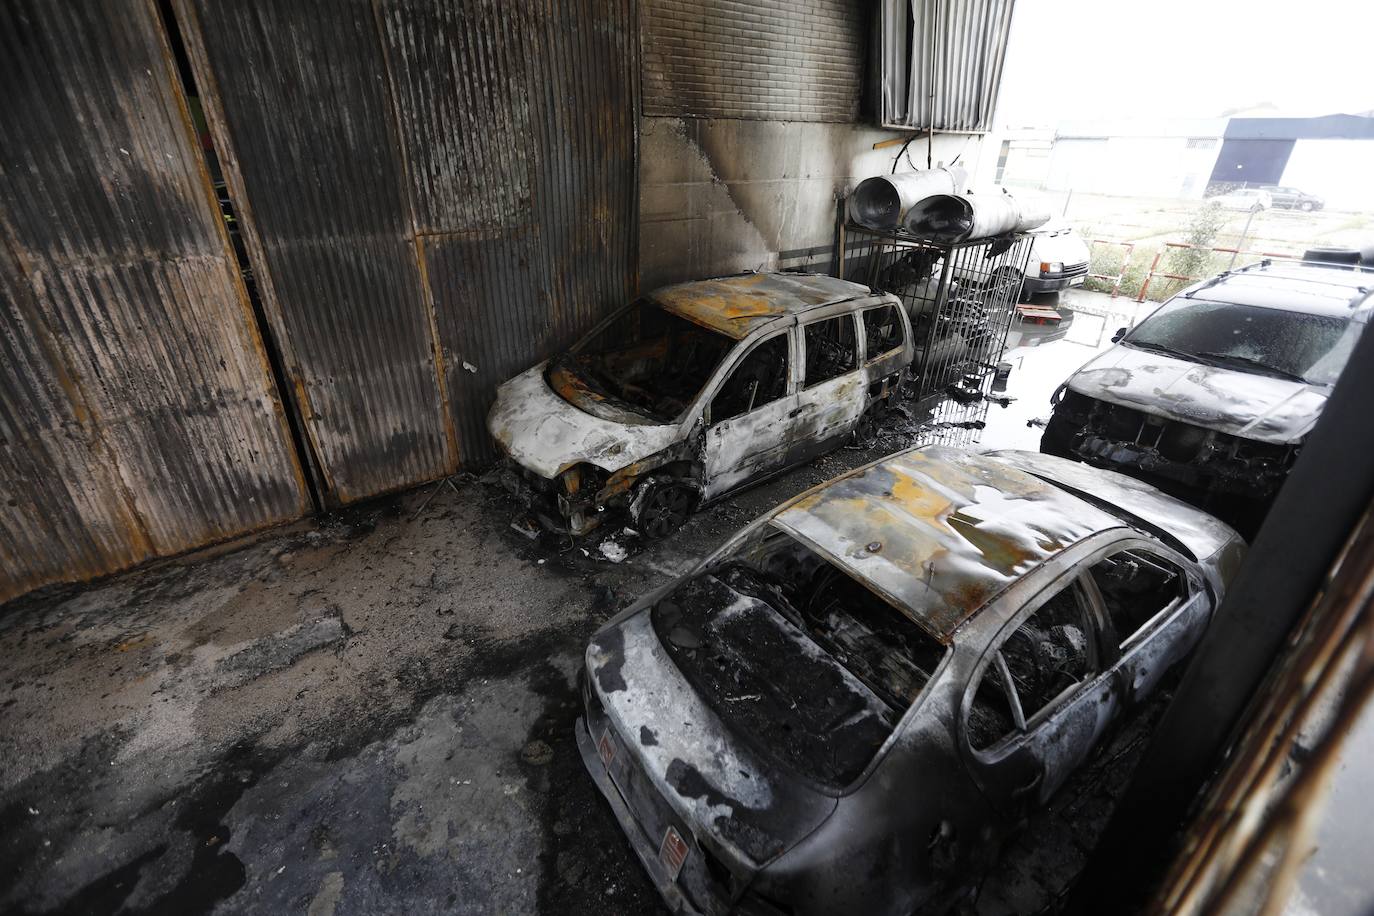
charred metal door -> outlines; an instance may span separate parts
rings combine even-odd
[[[809,350],[817,345],[808,332],[831,322],[849,327],[852,369],[805,387],[806,371],[802,373],[803,388],[799,393],[797,402],[798,416],[794,423],[792,446],[789,463],[805,461],[825,452],[850,433],[866,407],[867,375],[860,356],[857,320],[854,312],[810,322],[799,327],[797,337],[802,349],[802,366],[809,366],[817,356]]]
[[[1105,644],[1101,622],[1076,569],[1072,569],[1044,589],[999,634],[993,648],[1007,660],[1011,681],[1003,687],[1027,721],[1005,740],[973,755],[971,774],[991,802],[1008,813],[1019,813],[1047,801],[1091,752],[1106,729],[1122,708],[1123,700],[1114,647]],[[1038,709],[1024,709],[1025,693],[1008,647],[1025,632],[1022,628],[1054,600],[1066,601],[1074,608],[1086,631],[1082,635],[1084,645],[1068,640],[1088,658],[1083,679]],[[1017,653],[1018,664],[1043,670],[1069,668],[1061,652],[1062,647],[1049,640],[1036,646],[1030,638],[1020,648],[1032,650]],[[1029,575],[1047,577],[1053,570],[1043,566]]]
[[[249,254],[301,418],[330,499],[346,502],[434,478],[496,457],[484,421],[497,384],[551,354],[635,291],[635,143],[638,71],[633,1],[446,0],[174,0],[234,203],[245,219]]]
[[[282,412],[155,8],[143,0],[66,3],[13,1],[0,6],[0,333],[0,601],[47,582],[87,578],[299,516],[307,507],[305,490]]]
[[[746,355],[733,364],[724,378],[727,386],[735,372],[741,371],[750,358],[780,339],[786,343],[787,376],[785,389],[780,397],[738,415],[714,422],[705,432],[703,463],[703,498],[712,499],[785,464],[796,424],[797,395],[795,389],[796,336],[793,327],[754,344]]]

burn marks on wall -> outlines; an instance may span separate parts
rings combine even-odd
[[[0,599],[55,579],[84,578],[294,517],[304,510],[304,488],[261,345],[225,234],[157,14],[152,4],[53,5],[9,4],[0,15],[0,72],[5,130],[0,137],[0,216],[6,349],[11,353],[0,386],[0,437],[14,453],[0,468],[8,501],[0,506],[0,557],[23,557],[3,564]]]
[[[178,0],[211,119],[236,194],[256,229],[257,245],[250,244],[274,331],[280,338],[332,499],[345,502],[446,474],[496,456],[481,423],[499,380],[544,357],[629,296],[635,286],[633,202],[637,55],[631,3],[464,0],[459,4],[352,0],[342,6],[306,0],[232,5]]]

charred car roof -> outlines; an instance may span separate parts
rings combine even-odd
[[[1186,298],[1343,317],[1374,307],[1374,274],[1352,269],[1301,263],[1262,262],[1254,267],[1222,274],[1181,294]]]
[[[1000,591],[1060,551],[1097,532],[1124,526],[1120,520],[1038,477],[992,458],[944,447],[925,447],[896,455],[839,478],[800,497],[777,514],[771,523],[812,545],[849,574],[874,589],[941,643],[949,644],[956,630]]]
[[[801,314],[819,307],[870,295],[869,288],[858,284],[821,275],[761,272],[679,284],[658,289],[649,297],[669,312],[738,340],[743,339],[759,327],[781,317]]]

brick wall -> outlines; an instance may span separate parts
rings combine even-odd
[[[645,116],[728,118],[795,121],[852,122],[858,118],[869,8],[862,0],[643,0],[641,19],[643,50],[643,109]]]

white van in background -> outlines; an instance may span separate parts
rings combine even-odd
[[[1090,253],[1087,243],[1077,235],[1068,223],[1056,218],[1042,227],[1031,232],[1033,242],[1021,289],[1021,301],[1027,301],[1034,295],[1058,291],[1083,284],[1089,272]]]

